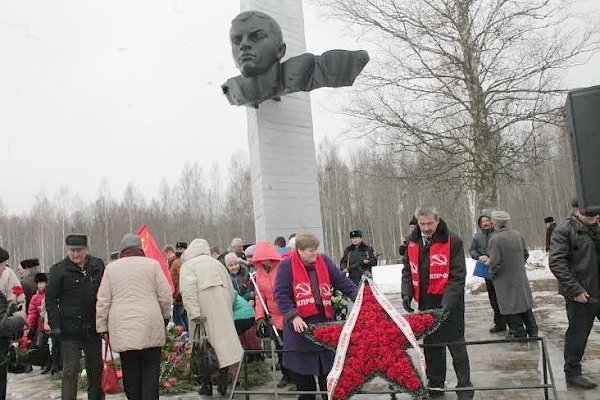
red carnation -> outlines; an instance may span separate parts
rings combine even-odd
[[[15,285],[17,286],[13,286],[12,289],[11,288],[13,294],[17,297],[18,297],[24,293],[24,292],[23,288],[19,285]]]

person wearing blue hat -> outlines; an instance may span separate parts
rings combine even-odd
[[[354,230],[350,232],[351,245],[345,249],[340,263],[340,268],[348,273],[349,278],[357,285],[360,283],[362,275],[366,272],[371,273],[371,268],[377,264],[377,258],[372,247],[369,246],[363,242],[363,232],[360,230]]]

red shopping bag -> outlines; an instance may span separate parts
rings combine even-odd
[[[101,385],[101,389],[104,393],[109,394],[117,393],[121,390],[119,382],[118,374],[110,346],[108,334],[105,339],[105,352],[104,356],[102,378]]]

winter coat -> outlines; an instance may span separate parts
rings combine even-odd
[[[44,300],[45,296],[45,291],[39,291],[31,298],[27,312],[26,324],[30,330],[36,330],[39,332],[44,332],[44,325],[42,317],[41,319],[42,304]]]
[[[34,269],[31,269],[28,276],[21,279],[21,285],[23,288],[26,300],[26,309],[29,310],[29,304],[32,298],[38,291],[37,284],[35,281],[35,274],[33,273]]]
[[[165,343],[164,320],[170,319],[171,312],[172,294],[170,286],[158,261],[142,256],[132,256],[118,259],[107,266],[98,291],[96,307],[96,328],[99,333],[108,332],[112,351],[121,352],[132,350],[139,350],[156,347],[162,347]]]
[[[20,316],[9,316],[7,315],[9,301],[3,293],[0,293],[0,364],[4,363],[6,358],[11,341],[19,336],[23,329],[25,322]]]
[[[590,296],[589,303],[600,303],[600,296],[599,263],[598,252],[600,237],[600,230],[598,226],[590,227],[584,225],[573,215],[556,226],[551,238],[549,260],[549,266],[559,283],[559,291],[566,299],[570,300],[586,291]]]
[[[254,287],[250,279],[250,274],[246,268],[241,265],[238,272],[234,274],[230,272],[230,277],[234,288],[246,301],[254,300],[255,294]]]
[[[273,320],[273,322],[277,330],[282,331],[284,325],[283,316],[277,303],[274,296],[275,283],[281,261],[281,257],[278,253],[274,245],[267,241],[261,241],[257,243],[253,260],[253,264],[256,270],[255,280],[260,294]],[[265,310],[257,294],[255,300],[255,320],[265,319]],[[260,262],[271,260],[271,266],[268,272]]]
[[[549,252],[550,248],[551,237],[553,232],[556,227],[557,224],[554,222],[547,227],[546,232],[546,251]]]
[[[528,253],[524,239],[521,233],[515,230],[506,227],[498,230],[490,240],[488,245],[490,276],[494,284],[496,294],[500,313],[504,315],[509,315],[523,313],[533,307],[533,300],[529,281],[526,273],[525,264],[528,257]]]
[[[21,287],[21,283],[18,278],[15,272],[11,268],[6,267],[0,275],[0,291],[6,298],[8,302],[17,301],[15,302],[25,310],[26,296],[22,294],[17,297],[13,292],[13,287]]]
[[[103,260],[91,256],[87,256],[83,269],[71,262],[68,257],[52,266],[50,270],[48,284],[46,290],[46,307],[51,330],[60,329],[62,339],[73,340],[82,340],[97,335],[96,328],[96,297],[105,268]]]
[[[180,274],[180,270],[183,262],[180,257],[176,257],[171,263],[169,269],[175,290],[175,292],[173,295],[173,305],[181,307],[183,304],[180,292],[179,286]]]
[[[343,255],[340,262],[340,268],[349,272],[349,277],[354,283],[358,285],[361,279],[362,275],[365,271],[371,271],[372,267],[377,265],[377,259],[375,256],[373,248],[367,245],[362,241],[358,246],[352,245],[348,246],[344,251]],[[369,260],[368,264],[364,264],[364,260]]]
[[[436,333],[437,341],[455,341],[463,338],[465,325],[464,316],[464,298],[466,271],[463,244],[462,239],[449,230],[445,222],[440,218],[437,229],[427,246],[423,246],[422,237],[420,227],[417,226],[410,236],[408,241],[416,243],[419,247],[420,254],[419,258],[420,300],[418,307],[420,311],[444,307],[449,311],[449,316],[442,324]],[[450,238],[450,261],[448,282],[442,295],[431,294],[427,293],[429,286],[429,252],[432,243],[445,242]],[[401,290],[402,296],[414,297],[410,265],[409,252],[407,251],[403,259],[402,280],[402,286]]]
[[[313,343],[302,334],[295,332],[291,322],[297,315],[292,284],[292,276],[291,259],[285,259],[280,263],[275,285],[275,297],[278,304],[285,317],[283,340],[283,366],[297,373],[305,375],[327,375],[333,364],[335,353]],[[340,290],[343,294],[354,301],[356,297],[358,288],[335,264],[329,257],[323,255],[329,274],[331,285],[334,289]],[[305,318],[304,321],[308,324],[320,323],[335,320],[335,315],[331,318],[326,318],[323,306],[318,306],[320,314]],[[311,287],[318,286],[314,264],[307,267]]]
[[[233,309],[234,320],[254,319],[255,314],[254,308],[250,305],[251,304],[236,292]]]
[[[477,224],[479,228],[473,238],[469,251],[471,258],[478,260],[482,256],[488,256],[488,244],[489,240],[495,232],[493,228],[486,230],[481,229],[481,219],[484,217],[491,218],[491,210],[484,210],[479,217],[477,221]]]
[[[193,338],[195,326],[192,320],[202,317],[207,318],[204,323],[209,341],[215,350],[221,368],[240,362],[244,353],[234,325],[233,308],[235,293],[227,269],[218,261],[212,257],[208,243],[203,239],[194,239],[182,256],[183,263],[180,273],[180,289],[184,306],[187,311],[190,322],[190,334]]]

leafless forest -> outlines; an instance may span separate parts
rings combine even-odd
[[[469,246],[478,212],[483,208],[505,209],[512,215],[513,227],[523,232],[531,248],[543,247],[545,229],[542,218],[553,215],[558,221],[568,215],[574,190],[569,144],[562,111],[568,87],[564,81],[567,70],[585,63],[600,47],[600,26],[595,16],[570,14],[567,0],[313,0],[327,9],[331,17],[348,24],[348,31],[376,45],[369,65],[356,84],[352,103],[345,110],[354,123],[344,143],[354,149],[349,155],[338,146],[338,140],[318,143],[319,178],[326,252],[339,259],[351,229],[362,229],[381,259],[394,260],[415,207],[423,202],[438,206],[450,228],[458,233]],[[178,181],[161,181],[159,192],[151,201],[141,196],[133,181],[122,194],[110,193],[110,181],[101,184],[96,200],[88,205],[64,187],[52,194],[39,194],[31,211],[22,215],[7,215],[0,206],[0,243],[17,259],[38,256],[47,267],[64,255],[63,237],[70,232],[84,232],[90,235],[92,253],[105,258],[116,248],[123,233],[134,232],[144,223],[148,223],[159,245],[201,237],[225,250],[233,236],[254,242],[250,177],[246,154],[233,157],[224,181],[216,168],[203,172],[196,163],[184,166]]]

